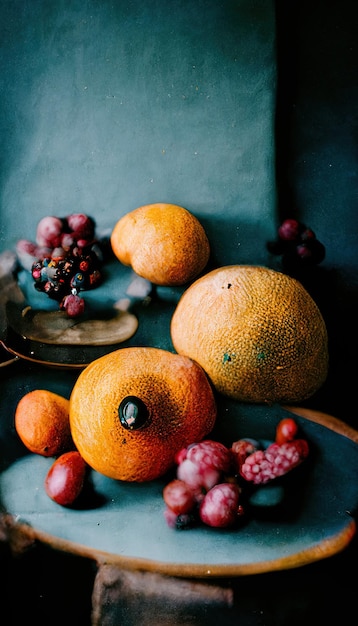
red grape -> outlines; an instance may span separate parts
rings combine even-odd
[[[81,493],[84,487],[88,466],[78,451],[71,451],[61,455],[54,461],[47,474],[45,480],[45,489],[48,496],[57,503],[63,506],[68,506],[74,503]]]
[[[298,241],[300,237],[300,233],[302,232],[303,226],[298,220],[294,219],[285,219],[282,223],[278,229],[278,234],[280,239],[286,241]]]
[[[298,426],[293,418],[285,418],[280,421],[277,426],[276,431],[276,435],[275,440],[279,445],[285,442],[292,441],[296,437],[298,430]]]
[[[36,235],[36,241],[37,245],[50,248],[56,248],[61,244],[61,240],[63,231],[63,222],[60,218],[53,216],[46,216],[39,221],[37,226]]]
[[[80,244],[84,243],[85,244],[89,242],[94,238],[95,230],[95,224],[93,219],[85,214],[82,213],[70,214],[66,219],[68,226],[74,239]]]
[[[163,491],[163,499],[167,506],[177,515],[188,513],[193,509],[196,503],[196,500],[193,492],[185,481],[175,479],[166,485]]]
[[[308,264],[315,265],[320,263],[324,260],[325,256],[325,247],[319,240],[315,239],[310,239],[299,244],[296,249],[296,253],[300,260]]]

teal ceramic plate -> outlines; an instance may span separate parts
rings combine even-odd
[[[310,457],[280,484],[281,496],[277,503],[269,489],[252,504],[244,522],[235,530],[218,530],[202,526],[183,531],[170,529],[164,520],[162,490],[169,477],[148,483],[136,484],[114,481],[92,471],[95,493],[79,508],[63,508],[49,499],[44,490],[44,478],[53,460],[28,453],[14,432],[13,417],[18,399],[28,390],[41,386],[68,396],[75,379],[74,372],[46,370],[46,377],[41,380],[41,369],[17,376],[8,368],[9,377],[1,383],[0,398],[1,420],[0,456],[1,460],[0,489],[3,511],[9,513],[24,532],[58,549],[128,568],[154,571],[170,575],[195,577],[234,576],[298,567],[333,555],[347,547],[356,531],[356,513],[358,501],[358,433],[335,418],[306,410],[296,417],[302,433],[310,443]],[[273,439],[278,420],[293,414],[282,408],[240,404],[220,399],[217,425],[213,436],[227,444],[240,437],[248,436],[260,439]]]

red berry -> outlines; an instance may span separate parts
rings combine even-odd
[[[180,460],[177,470],[177,477],[185,482],[195,491],[202,490],[209,490],[216,484],[221,481],[222,475],[230,470],[232,459],[230,450],[223,444],[216,441],[208,440],[203,441],[192,445],[185,450],[180,451],[176,456],[176,460]]]
[[[166,485],[163,491],[163,499],[166,504],[176,515],[185,514],[191,511],[197,503],[193,492],[187,484],[183,480],[175,479]]]
[[[200,518],[202,522],[211,527],[222,528],[233,526],[241,512],[239,508],[239,503],[240,489],[235,483],[221,483],[216,485],[208,491],[201,503],[199,511]]]
[[[65,250],[69,251],[71,247],[75,244],[75,241],[73,236],[72,233],[63,233],[61,240],[61,245]]]
[[[67,216],[67,223],[72,234],[74,239],[78,242],[84,240],[85,244],[89,242],[93,239],[95,231],[95,224],[92,218],[82,213],[70,214],[72,215]]]
[[[63,221],[59,218],[52,216],[46,216],[39,221],[37,226],[36,237],[36,242],[38,246],[48,247],[52,249],[56,247],[60,246],[62,237],[63,229]]]
[[[41,247],[34,243],[28,240],[22,239],[17,241],[16,246],[16,250],[17,256],[23,268],[29,271],[31,271],[33,264],[37,261],[43,259],[51,254],[51,249],[47,247]]]
[[[208,490],[221,481],[221,471],[218,470],[208,465],[196,463],[187,458],[177,467],[177,478],[188,484],[193,491]]]
[[[68,506],[74,503],[81,493],[84,487],[88,466],[78,451],[71,451],[63,454],[54,461],[47,474],[45,480],[45,489],[48,496],[57,503],[63,506]]]
[[[223,444],[219,442],[211,440],[206,440],[189,447],[186,458],[198,464],[203,464],[223,472],[228,472],[231,464],[231,455],[229,449]]]
[[[296,437],[298,430],[298,426],[293,418],[285,418],[280,421],[277,426],[276,431],[276,435],[275,439],[276,443],[280,445],[285,442],[292,441]]]
[[[79,295],[69,294],[63,298],[60,304],[60,308],[66,311],[67,315],[72,318],[78,317],[84,313],[85,307],[85,303],[84,299],[78,296]]]
[[[248,456],[241,468],[241,476],[246,480],[255,484],[263,484],[285,474],[297,466],[307,457],[309,450],[307,441],[300,439],[296,439],[290,442],[286,442],[280,445],[276,443],[271,444],[266,450],[259,450]]]

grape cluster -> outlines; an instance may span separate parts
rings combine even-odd
[[[325,247],[317,237],[313,230],[300,221],[292,219],[285,219],[278,228],[278,235],[275,241],[268,242],[267,247],[270,253],[281,256],[284,269],[288,271],[308,267],[312,267],[321,263],[325,257]]]
[[[63,218],[52,216],[46,216],[39,221],[36,232],[36,242],[21,240],[17,242],[17,253],[22,265],[31,271],[35,289],[46,294],[51,298],[59,302],[59,308],[67,312],[69,317],[77,317],[83,314],[85,307],[84,299],[79,296],[80,292],[97,287],[103,280],[102,266],[104,258],[104,251],[101,242],[95,237],[95,221],[87,215],[82,213],[76,213]]]
[[[179,451],[175,457],[176,467],[176,476],[163,488],[163,497],[165,505],[164,515],[169,528],[186,529],[201,523],[216,528],[234,527],[246,513],[245,491],[250,487],[265,484],[287,473],[302,463],[309,453],[307,440],[297,437],[298,429],[295,419],[287,418],[280,421],[276,429],[275,440],[266,447],[255,439],[245,438],[234,441],[230,448],[217,441],[209,439],[191,445]]]

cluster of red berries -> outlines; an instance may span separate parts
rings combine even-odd
[[[31,271],[35,289],[45,293],[51,298],[58,301],[60,309],[66,311],[70,317],[77,317],[83,314],[85,307],[85,303],[79,292],[97,287],[102,281],[103,248],[100,241],[95,236],[95,221],[87,215],[82,213],[76,213],[63,218],[48,216],[41,219],[37,226],[36,237],[36,242],[21,239],[17,244],[17,254],[23,266]]]
[[[325,259],[325,247],[317,237],[313,230],[301,222],[295,219],[285,219],[278,228],[278,238],[274,241],[268,242],[267,246],[269,251],[273,254],[282,256],[282,262],[285,269],[290,270],[299,269],[305,267],[311,267],[320,263]]]
[[[309,446],[305,439],[297,437],[298,427],[293,417],[280,420],[276,429],[275,441],[265,447],[256,440],[248,438],[235,441],[230,448],[219,442],[212,440],[206,440],[191,445],[178,452],[175,459],[177,465],[175,478],[164,487],[163,498],[166,505],[164,516],[169,527],[179,529],[189,528],[200,523],[217,528],[233,527],[246,512],[245,500],[243,496],[247,487],[264,485],[279,477],[284,475],[302,463],[309,453]]]

